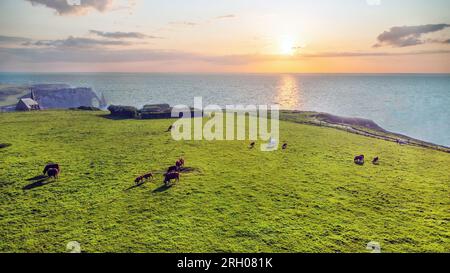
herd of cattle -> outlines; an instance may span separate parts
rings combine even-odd
[[[249,149],[253,149],[255,147],[256,143],[257,142],[253,142],[249,145]],[[285,143],[282,145],[282,150],[286,150],[287,149],[287,145],[289,144]]]
[[[185,164],[185,160],[183,158],[179,158],[173,166],[170,166],[164,174],[164,179],[163,181],[166,186],[169,186],[172,180],[179,182],[180,178],[180,173],[183,169]],[[50,178],[57,179],[61,171],[60,165],[55,163],[51,163],[46,165],[42,173]],[[148,180],[154,180],[154,174],[150,172],[143,175],[137,177],[134,181],[136,185],[140,184]],[[365,155],[354,156],[354,163],[358,165],[364,165],[365,161]],[[371,162],[375,165],[379,165],[379,157],[375,157]],[[250,148],[253,148],[255,146],[255,142],[250,143]],[[284,143],[282,149],[287,149],[287,143]]]
[[[170,185],[170,181],[174,180],[179,183],[180,174],[180,170],[181,171],[185,164],[185,159],[181,158],[172,166],[170,166],[164,174],[164,183],[166,186]],[[147,180],[151,180],[155,179],[153,173],[148,173],[138,177],[134,180],[136,185],[144,182]]]
[[[180,173],[183,169],[185,164],[185,159],[181,158],[172,166],[170,166],[164,174],[164,181],[163,181],[166,186],[169,186],[172,180],[179,182],[180,177]],[[51,163],[46,165],[42,173],[50,178],[57,179],[61,171],[60,165],[55,163]],[[147,173],[136,178],[134,182],[137,184],[143,183],[147,180],[153,180],[154,178],[153,173]]]
[[[360,165],[364,165],[365,161],[365,156],[363,155],[358,155],[360,156],[355,156],[354,161],[355,164]],[[372,162],[374,165],[378,165],[379,163],[379,157],[375,157],[372,161]]]

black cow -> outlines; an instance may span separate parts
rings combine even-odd
[[[51,163],[52,164],[47,164],[43,171],[44,176],[46,174],[47,174],[49,169],[56,169],[58,170],[58,174],[61,170],[59,164]]]
[[[372,162],[374,165],[378,165],[379,163],[379,157],[375,157],[372,161]]]
[[[354,159],[354,163],[360,165],[364,165],[364,155],[358,155],[360,156],[356,156]]]
[[[59,170],[55,168],[49,168],[47,172],[48,176],[48,177],[56,179],[57,177],[58,179],[59,171]]]

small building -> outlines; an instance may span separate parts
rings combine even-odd
[[[34,100],[30,98],[23,98],[21,99],[20,99],[16,106],[16,110],[19,111],[25,111],[40,110],[40,108],[39,103]]]

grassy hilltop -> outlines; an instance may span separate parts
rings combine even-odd
[[[104,117],[104,112],[58,111],[44,111],[29,113],[0,113],[0,143],[9,143],[13,146],[0,149],[0,252],[65,252],[68,241],[78,241],[85,252],[364,252],[368,241],[379,241],[383,252],[450,252],[450,154],[429,149],[398,145],[392,142],[362,136],[335,129],[281,121],[280,128],[281,140],[289,143],[288,150],[271,152],[247,149],[249,141],[173,141],[169,133],[164,132],[174,120],[112,120]],[[155,181],[134,188],[133,178],[148,171],[161,172],[179,157],[183,156],[193,172],[182,175],[180,183],[168,189],[162,187],[162,175],[158,174]],[[40,174],[47,161],[57,161],[62,167],[61,178],[55,182],[41,185],[27,180]],[[359,154],[382,158],[379,167],[368,163],[363,166],[353,165],[353,156]]]

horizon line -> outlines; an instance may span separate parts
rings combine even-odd
[[[145,71],[138,72],[118,71],[73,71],[64,72],[46,71],[0,71],[0,73],[21,74],[190,74],[217,75],[230,74],[228,75],[245,74],[250,74],[270,75],[279,74],[292,74],[315,75],[330,75],[334,74],[339,75],[339,74],[346,75],[344,74],[353,75],[365,75],[363,74],[372,75],[376,74],[381,75],[411,75],[418,74],[425,75],[423,74],[436,75],[450,75],[450,71],[448,72],[194,72],[196,71],[190,72],[152,71],[145,72]]]

